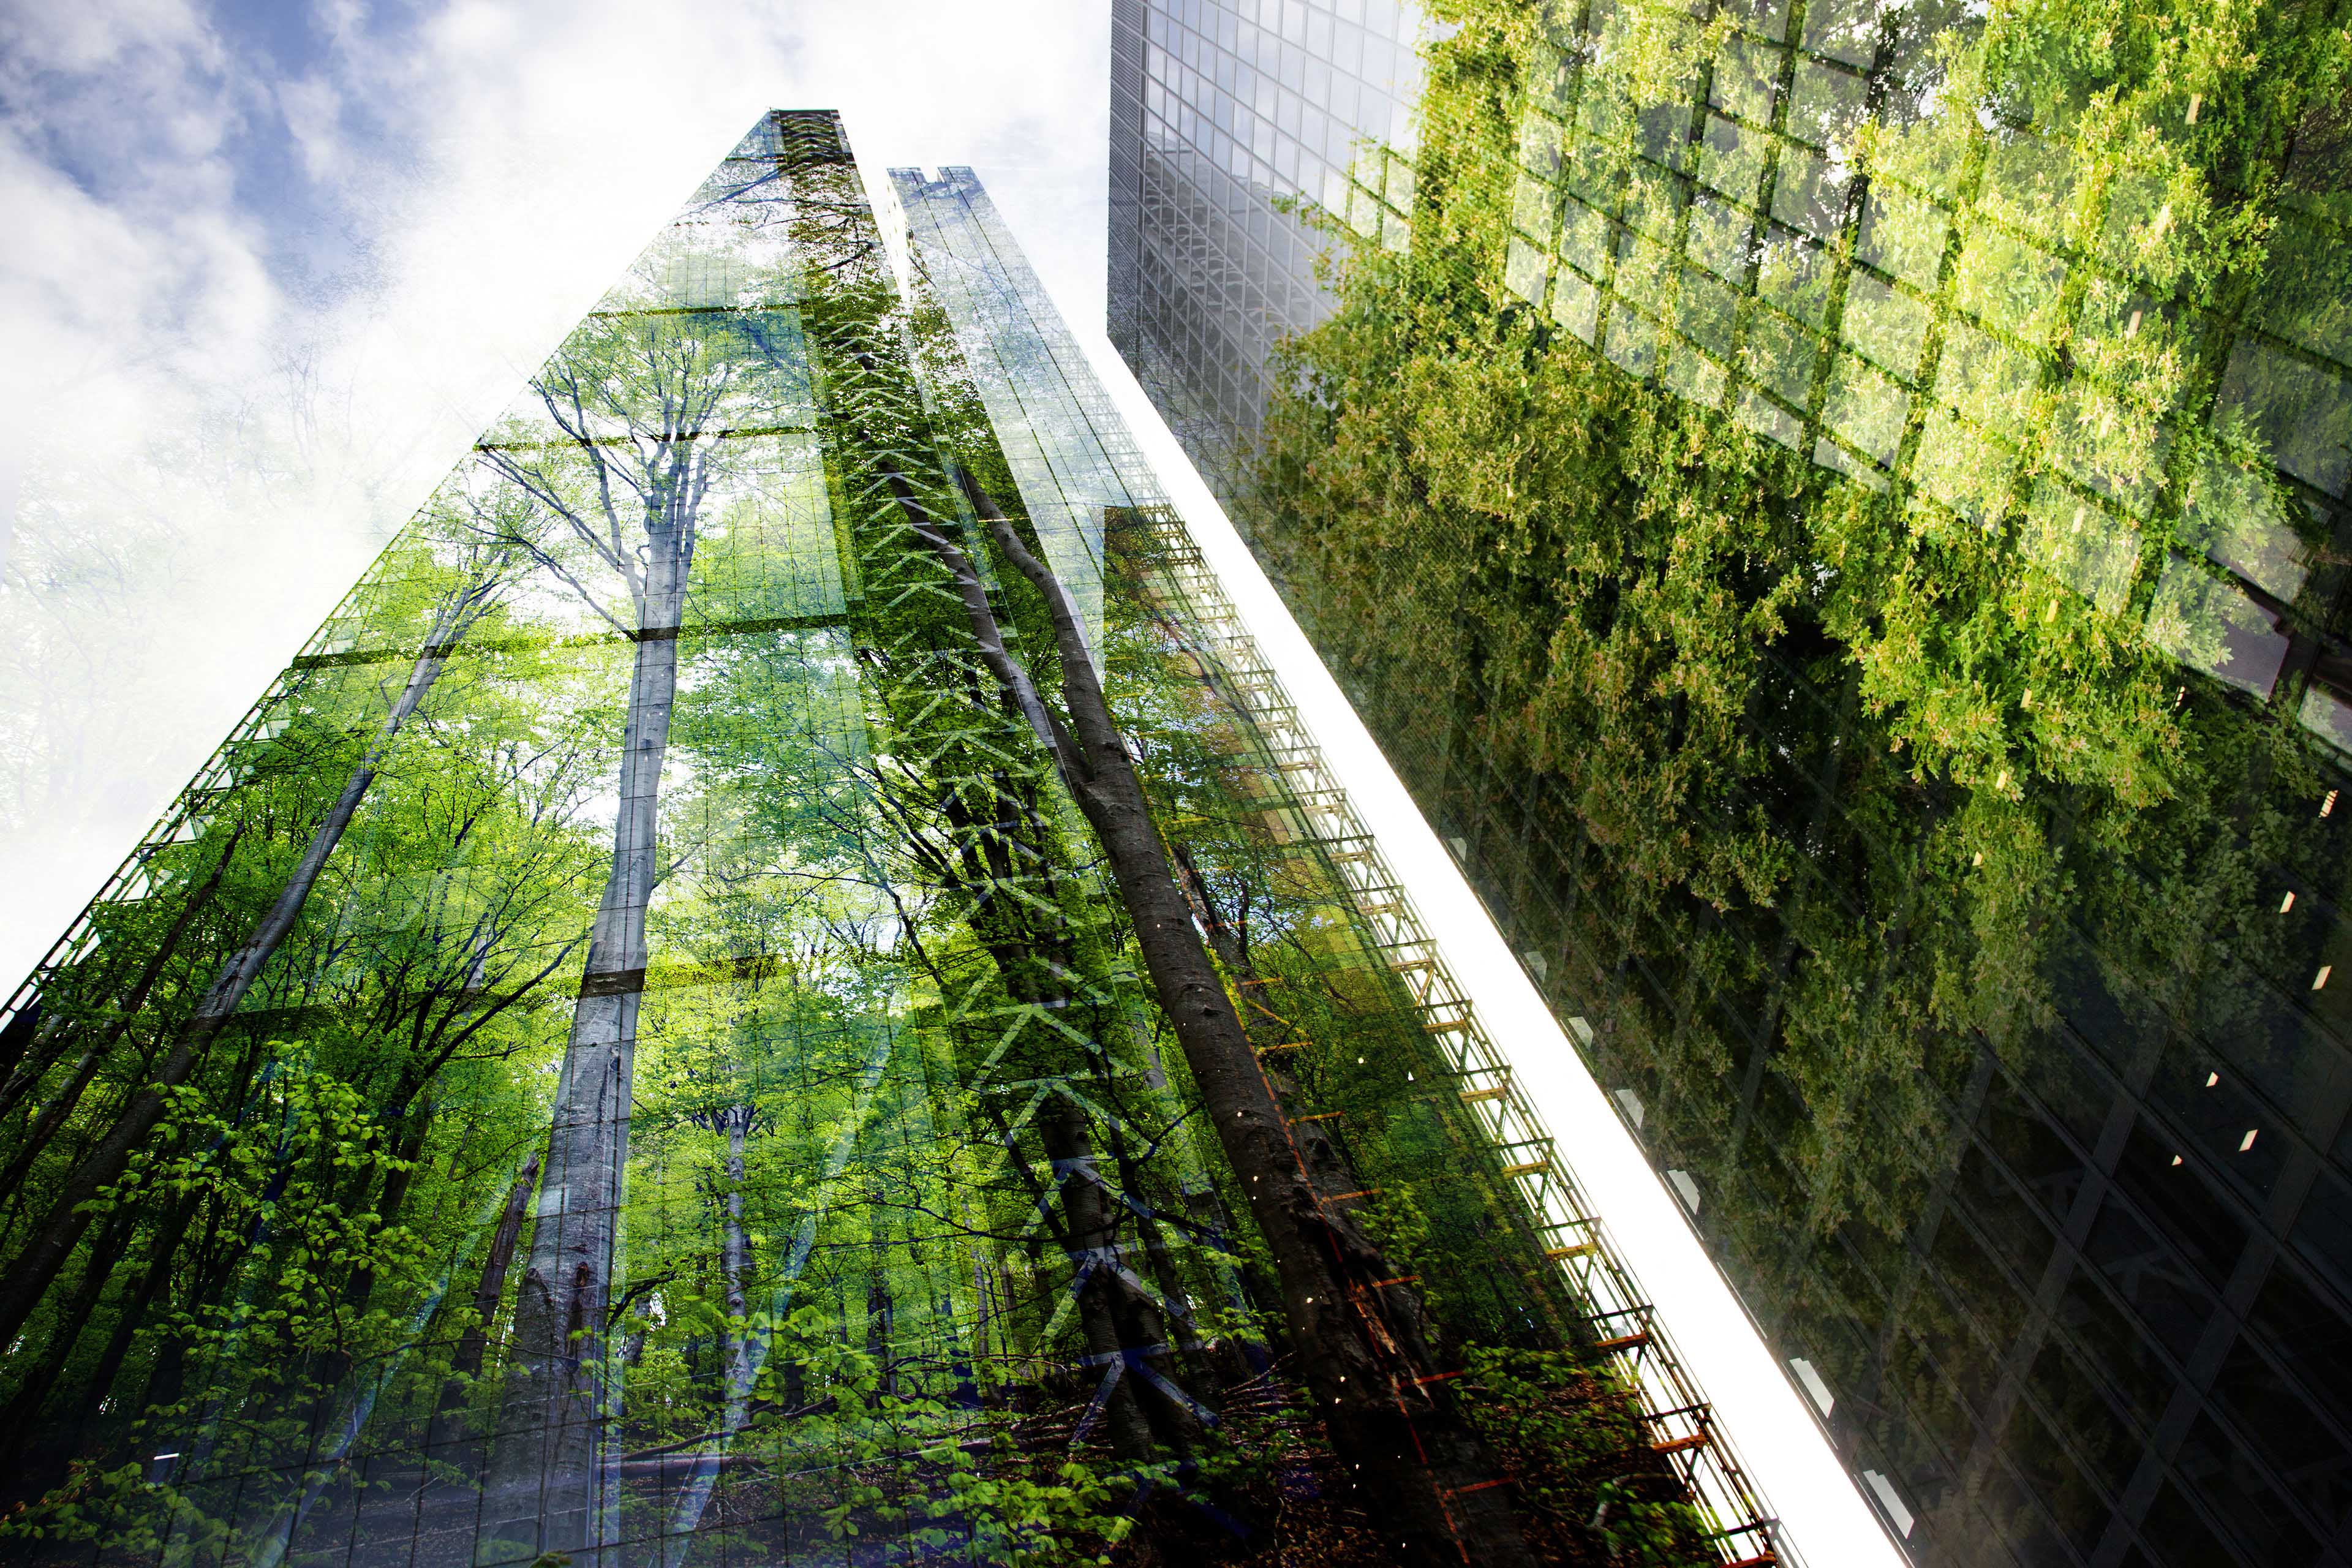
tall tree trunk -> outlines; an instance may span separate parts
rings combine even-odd
[[[602,1546],[607,1327],[627,1154],[633,1069],[646,952],[646,912],[656,883],[660,785],[677,689],[678,630],[691,554],[691,529],[649,521],[610,873],[598,911],[563,1063],[532,1244],[517,1305],[499,1441],[493,1453],[485,1504],[485,1538],[524,1548],[526,1557]]]
[[[496,1316],[540,1168],[541,1155],[532,1152],[510,1191],[493,1237],[476,1290],[473,1306],[436,1403],[428,1440],[429,1447],[439,1448],[465,1437],[465,1409],[474,1380],[479,1375],[487,1347],[489,1325]]]
[[[406,685],[272,903],[244,943],[227,959],[157,1070],[66,1182],[35,1234],[0,1278],[0,1344],[14,1341],[91,1223],[90,1202],[121,1178],[133,1155],[163,1117],[172,1091],[187,1079],[298,921],[324,866],[342,837],[398,733],[446,668],[455,610],[436,619],[434,638],[415,660]],[[242,824],[232,835],[228,854],[246,830]]]
[[[1534,1562],[1489,1454],[1448,1395],[1417,1296],[1363,1233],[1323,1203],[1178,886],[1131,759],[1107,701],[1076,609],[1058,578],[1030,552],[969,473],[958,476],[1004,555],[1044,598],[1054,628],[1072,735],[1050,719],[1042,735],[1104,849],[1155,988],[1277,1269],[1286,1330],[1336,1452],[1359,1469],[1361,1498],[1416,1562],[1520,1564]],[[978,573],[940,534],[929,535],[958,578],[985,662],[1024,713],[1040,707],[1034,685],[1006,652]]]

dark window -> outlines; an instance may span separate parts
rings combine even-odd
[[[2152,1430],[2176,1382],[2177,1373],[2145,1331],[2132,1321],[2085,1272],[2078,1270],[2067,1284],[2056,1313],[2057,1324],[2082,1350],[2087,1361],[2099,1369],[2141,1426]]]
[[[2144,1438],[2112,1396],[2074,1355],[2057,1344],[2044,1344],[2033,1365],[2029,1386],[2058,1431],[2067,1437],[2074,1455],[2091,1479],[2111,1497],[2122,1495],[2144,1447]]]
[[[1981,1126],[1985,1141],[2053,1220],[2063,1220],[2084,1175],[2083,1163],[2075,1148],[2041,1110],[1999,1076],[1988,1091]],[[2029,1055],[2070,1055],[2045,1039]]]
[[[2095,1546],[2111,1513],[2110,1500],[2089,1480],[2072,1448],[2026,1402],[2019,1402],[2004,1435],[2004,1452],[2030,1485],[2057,1532],[2077,1553],[2087,1555]]]
[[[1990,1353],[1995,1360],[2004,1354],[2021,1325],[2026,1303],[2015,1282],[1994,1262],[1960,1215],[1949,1212],[1937,1228],[1931,1254],[1937,1271],[1948,1289],[1970,1310],[1980,1334],[1990,1342]]]
[[[2352,1323],[2336,1300],[2298,1278],[2292,1265],[2283,1261],[2274,1266],[2248,1318],[2248,1328],[2261,1339],[2293,1383],[2311,1403],[2332,1411],[2352,1413]]]
[[[2004,1260],[2028,1288],[2041,1276],[2054,1243],[2050,1224],[2033,1203],[2030,1202],[1982,1147],[1972,1144],[1961,1163],[1958,1195],[1981,1229],[1990,1247]]]
[[[2215,1285],[2227,1281],[2246,1242],[2246,1226],[2231,1205],[2222,1200],[2199,1173],[2197,1163],[2144,1119],[2134,1129],[2116,1173],[2116,1182],[2169,1241]]]
[[[2164,1487],[2142,1524],[2142,1544],[2169,1568],[2246,1568],[2248,1559],[2222,1544],[2208,1523],[2172,1484]]]
[[[2237,1559],[2283,1568],[2303,1568],[2318,1558],[2318,1542],[2298,1519],[2265,1468],[2242,1451],[2208,1415],[2198,1419],[2174,1462],[2179,1479],[2248,1550]]]
[[[2339,1289],[2352,1291],[2352,1191],[2334,1174],[2322,1171],[2304,1201],[2290,1230],[2291,1243],[2303,1257],[2327,1275]]]

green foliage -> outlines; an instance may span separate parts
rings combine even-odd
[[[226,1559],[268,1563],[348,1536],[375,1509],[468,1530],[532,1354],[517,1325],[554,1291],[533,1246],[583,1189],[613,1180],[607,1321],[560,1320],[546,1337],[593,1378],[614,1522],[755,1557],[816,1550],[1049,1563],[1139,1556],[1138,1492],[1272,1499],[1264,1452],[1328,1461],[1301,1422],[1229,1440],[1200,1415],[1255,1378],[1267,1269],[1097,846],[1032,731],[987,682],[964,606],[911,517],[936,519],[980,555],[1011,643],[1049,691],[1056,677],[1045,607],[972,529],[947,466],[959,463],[1036,532],[945,312],[927,290],[906,305],[885,270],[854,168],[822,164],[793,174],[789,205],[700,204],[641,259],[350,596],[147,858],[136,891],[99,907],[79,957],[39,976],[43,1012],[0,1105],[0,1152],[26,1178],[0,1208],[0,1257],[19,1258],[47,1209],[108,1137],[307,859],[324,868],[227,1026],[208,1037],[8,1357],[5,1534],[138,1553],[169,1534]],[[1102,572],[1101,663],[1166,834],[1244,934],[1227,979],[1284,1016],[1295,1110],[1331,1114],[1383,1240],[1421,1271],[1449,1330],[1501,1342],[1559,1343],[1575,1312],[1420,1016],[1223,673],[1205,668],[1160,509],[1114,508]],[[628,996],[625,1154],[558,1178],[555,1113],[583,999]],[[665,766],[651,842],[615,845],[625,751],[657,734]],[[653,537],[667,528],[684,602],[667,617]],[[612,947],[641,918],[645,967],[618,972]],[[644,675],[675,653],[675,700]]]
[[[2342,287],[2308,280],[2305,318],[2254,304],[2273,265],[2309,274],[2299,242],[2336,178],[2312,167],[2347,81],[2341,27],[2291,6],[1998,5],[1981,22],[1916,6],[1895,29],[1811,0],[1780,35],[1729,9],[1457,4],[1459,34],[1432,50],[1409,251],[1335,234],[1337,313],[1290,346],[1246,508],[1253,538],[1385,744],[1549,968],[1554,998],[1599,1029],[1601,1070],[1664,1110],[1674,1162],[1699,1173],[1738,1249],[1763,1264],[1781,1226],[1907,1228],[1941,1152],[1945,1111],[1982,1041],[2013,1063],[2041,1047],[2080,921],[2122,984],[2182,994],[2167,908],[2252,910],[2263,898],[2242,845],[2251,778],[2268,814],[2315,805],[2332,759],[2221,690],[2272,684],[2249,668],[2273,619],[2312,636],[2324,607],[2293,602],[2318,546],[2305,501],[2339,482],[2301,433],[2342,413],[2283,413],[2314,374],[2242,336],[2252,324],[2322,353]],[[1761,1048],[1774,1110],[1759,1121],[1793,1163],[1794,1192],[1756,1204],[1737,1141],[1748,1058]],[[1724,1017],[1760,1020],[1766,1046],[1726,1031]],[[2292,716],[2305,691],[2290,676],[2272,701]],[[2258,612],[2242,583],[2287,603]]]
[[[1630,1391],[1570,1353],[1484,1349],[1471,1352],[1465,1399],[1473,1418],[1517,1476],[1516,1489],[1549,1561],[1679,1568],[1718,1561],[1704,1516],[1683,1498],[1679,1483],[1649,1451]]]

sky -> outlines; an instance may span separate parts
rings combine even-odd
[[[520,383],[761,113],[772,107],[840,108],[870,181],[897,163],[979,165],[1075,321],[1099,328],[1107,181],[1108,15],[1100,4],[698,3],[692,12],[600,1],[202,7],[181,0],[0,0],[0,862],[15,897],[0,901],[0,969],[21,973]]]
[[[759,115],[772,107],[840,109],[870,187],[893,165],[973,165],[1285,679],[1540,1109],[1763,1489],[1813,1565],[1899,1562],[1695,1237],[1455,869],[1102,335],[1109,7],[1099,0],[701,1],[689,10],[614,0],[205,5],[176,0],[0,0],[0,973],[24,974],[396,529],[581,315]]]

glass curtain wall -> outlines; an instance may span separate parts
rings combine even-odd
[[[1222,500],[1234,497],[1244,446],[1259,429],[1275,343],[1322,319],[1329,308],[1314,266],[1325,244],[1294,205],[1303,201],[1346,217],[1360,234],[1402,247],[1412,191],[1413,108],[1421,92],[1419,42],[1429,25],[1407,0],[1114,0],[1111,95],[1109,334]]]
[[[1944,7],[1801,0],[1686,7],[1597,3],[1455,8],[1463,31],[1431,49],[1407,253],[1353,239],[1335,315],[1277,361],[1278,396],[1244,510],[1254,542],[1896,1533],[1931,1563],[2341,1563],[2346,1547],[2352,1321],[2352,1027],[2342,1016],[2347,755],[2343,570],[2352,370],[2345,350],[2345,77],[2329,13],[2263,5],[2190,46],[2203,10]]]

